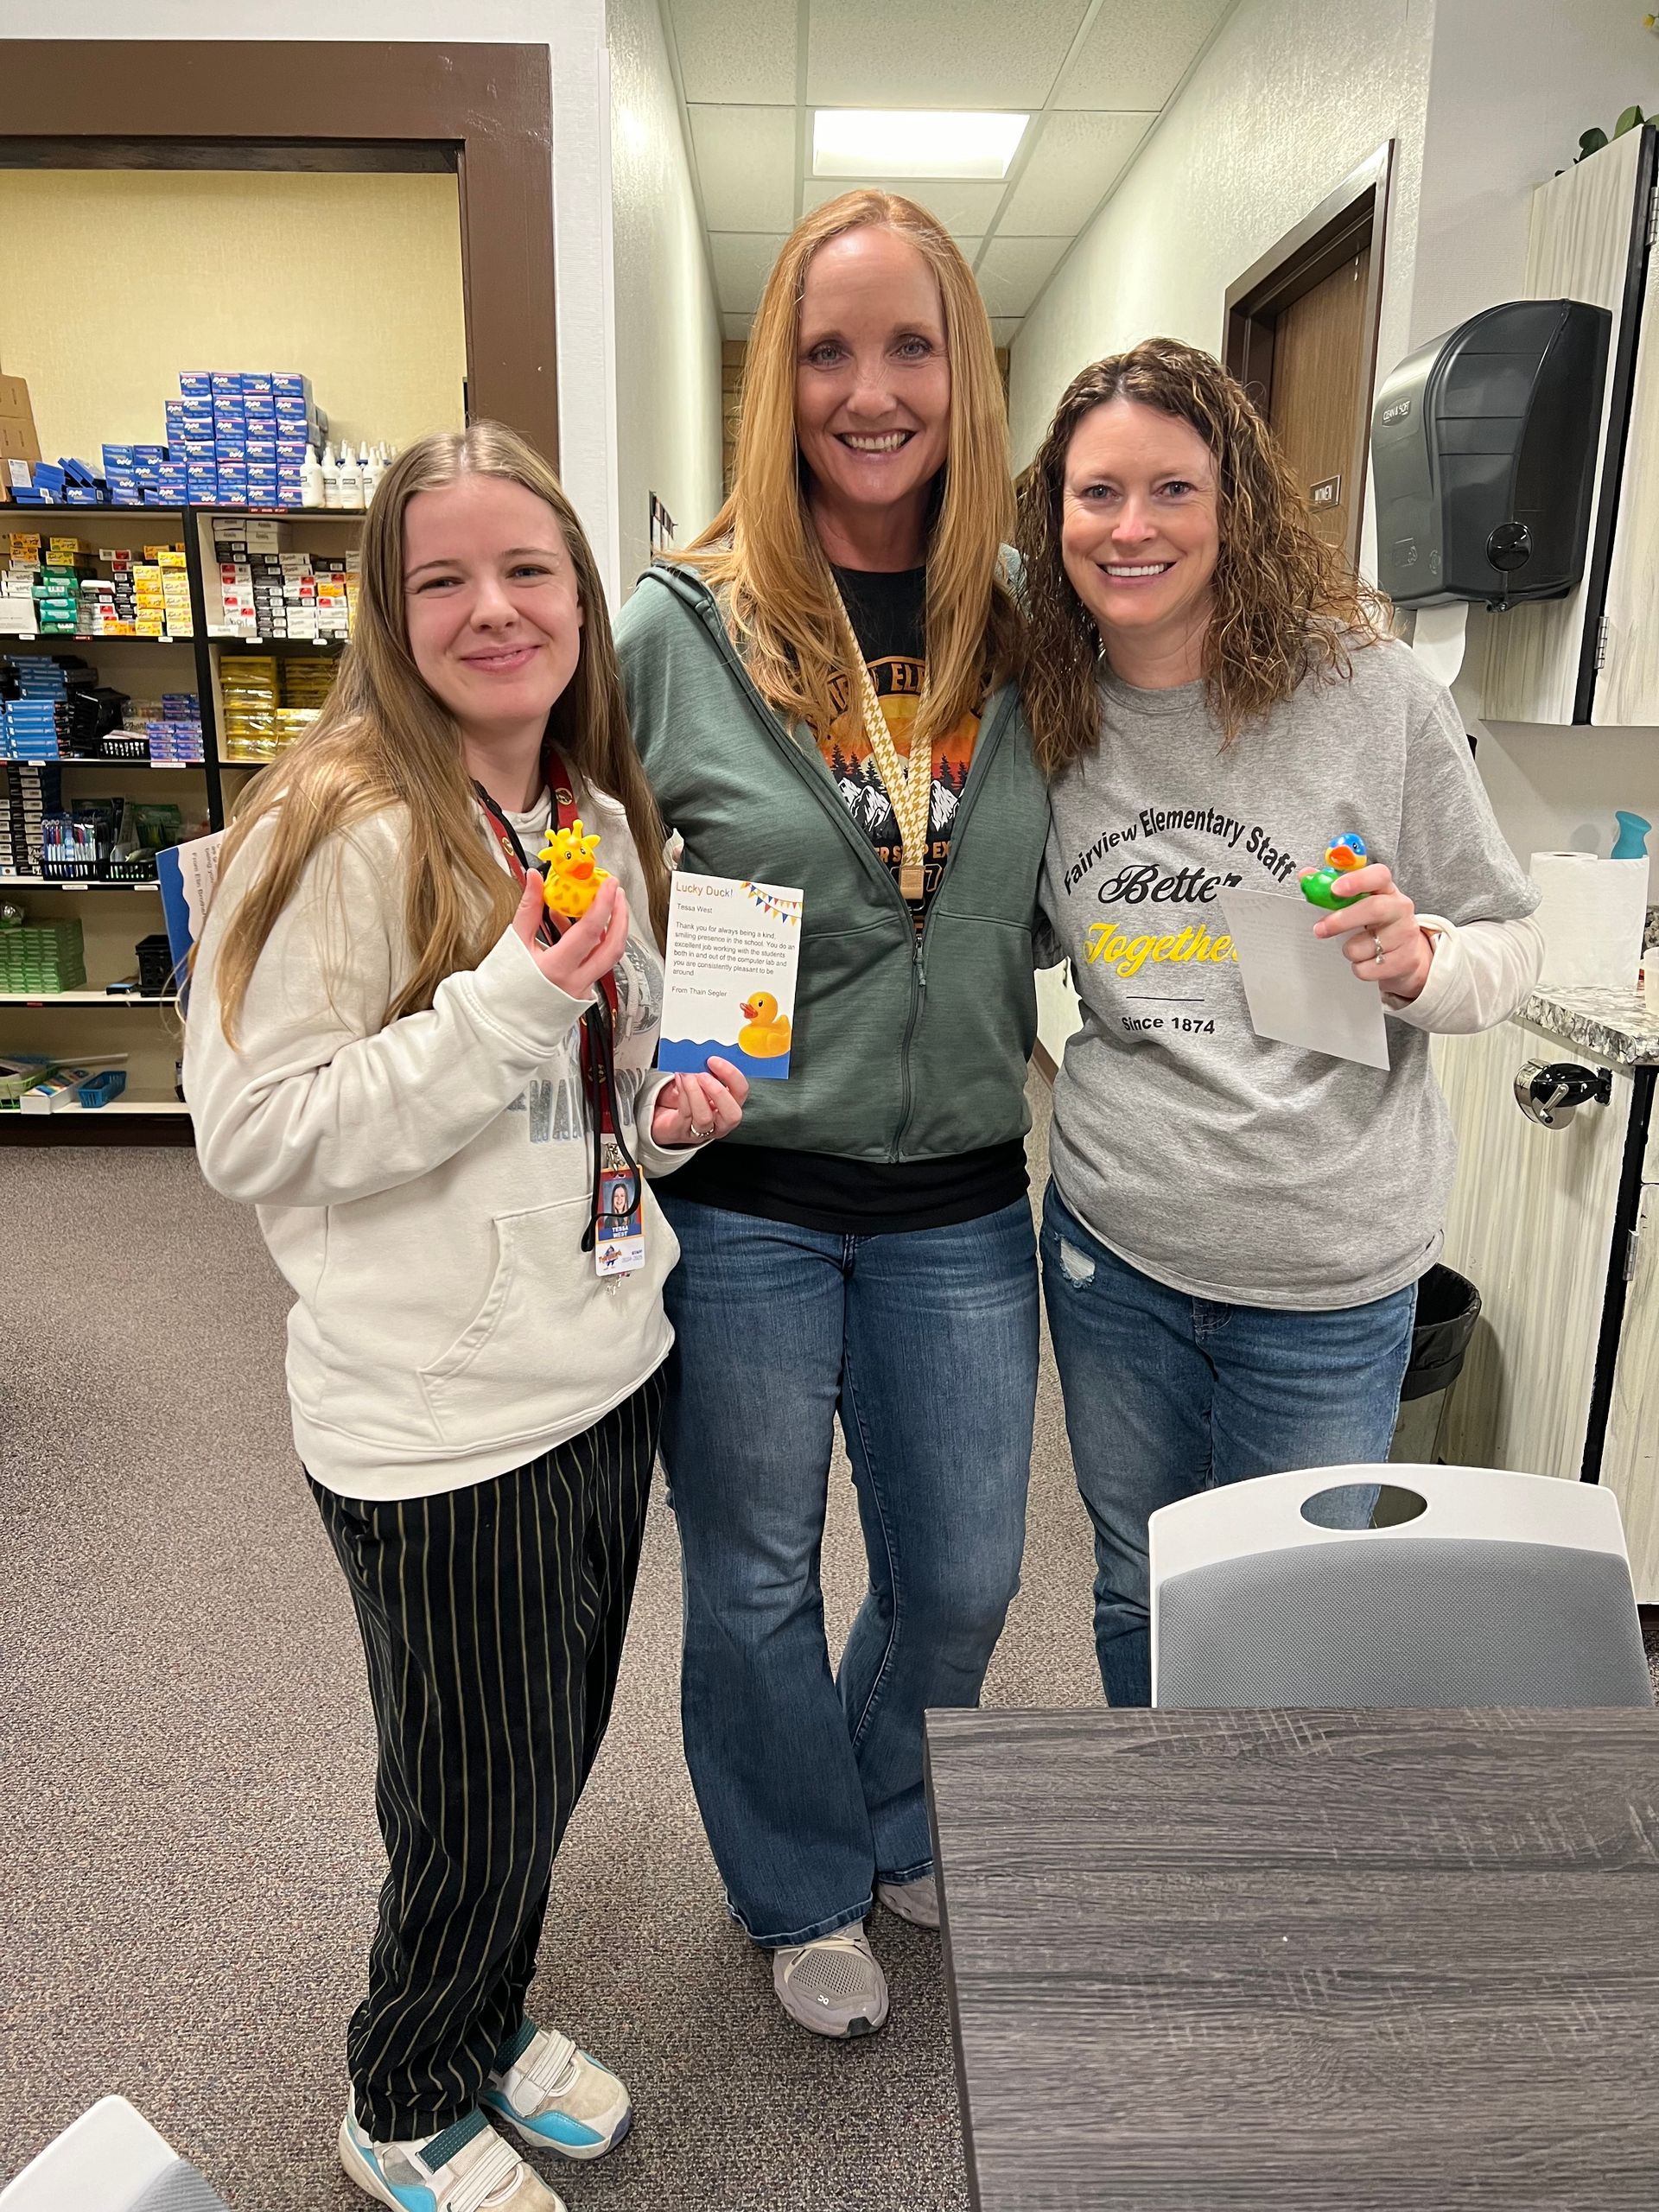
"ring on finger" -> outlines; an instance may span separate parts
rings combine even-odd
[[[706,1141],[715,1135],[715,1128],[712,1124],[707,1127],[700,1127],[691,1123],[689,1128],[689,1135],[693,1141],[698,1142]]]
[[[1381,966],[1385,957],[1385,950],[1379,935],[1375,931],[1371,932],[1374,949],[1373,964]]]

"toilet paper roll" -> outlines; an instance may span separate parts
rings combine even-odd
[[[1581,852],[1548,852],[1533,854],[1529,870],[1543,897],[1537,915],[1546,939],[1541,986],[1634,990],[1640,962],[1649,886],[1649,860],[1615,861]]]
[[[1416,611],[1411,650],[1438,682],[1449,688],[1459,673],[1465,655],[1468,602],[1459,601],[1449,604],[1425,607]]]

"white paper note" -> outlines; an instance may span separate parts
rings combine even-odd
[[[792,1021],[804,898],[800,889],[678,872],[673,874],[665,956],[665,988],[657,1065],[665,1071],[702,1071],[713,1054],[730,1059],[751,1079],[787,1079],[793,1039]]]
[[[1312,931],[1323,913],[1304,898],[1223,887],[1217,894],[1233,941],[1255,1031],[1262,1037],[1385,1070],[1390,1065],[1381,994],[1346,958],[1338,938],[1316,938]]]

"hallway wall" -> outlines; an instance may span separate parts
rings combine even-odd
[[[684,547],[717,512],[721,496],[721,326],[706,245],[699,219],[658,0],[608,0],[607,32],[610,57],[610,155],[616,345],[615,406],[620,600],[650,562],[650,499],[655,493],[675,520],[677,545]]]
[[[1030,458],[1064,386],[1084,364],[1155,334],[1220,350],[1225,288],[1391,136],[1397,141],[1383,295],[1381,358],[1390,362],[1406,349],[1433,15],[1432,0],[1241,0],[1093,225],[1080,236],[1015,340],[1012,353],[1011,410],[1015,466]]]

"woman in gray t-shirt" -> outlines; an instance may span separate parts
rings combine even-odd
[[[1103,1686],[1114,1706],[1149,1700],[1147,1522],[1153,1510],[1208,1486],[1293,1468],[1385,1459],[1410,1346],[1418,1281],[1439,1251],[1456,1148],[1427,1056],[1429,1033],[1483,1029],[1514,1012],[1538,972],[1537,893],[1499,835],[1453,702],[1385,628],[1387,608],[1311,531],[1292,474],[1242,387],[1207,353],[1157,339],[1084,370],[1065,395],[1022,491],[1020,532],[1031,629],[1027,712],[1052,788],[1042,902],[1082,1000],[1057,1086],[1042,1249],[1046,1294],[1079,1484],[1096,1529],[1096,1633]],[[1217,894],[1231,887],[1289,893],[1341,836],[1371,857],[1343,877],[1340,911],[1306,910],[1310,931],[1338,938],[1359,981],[1382,993],[1392,1065],[1382,1071],[1256,1036]]]

